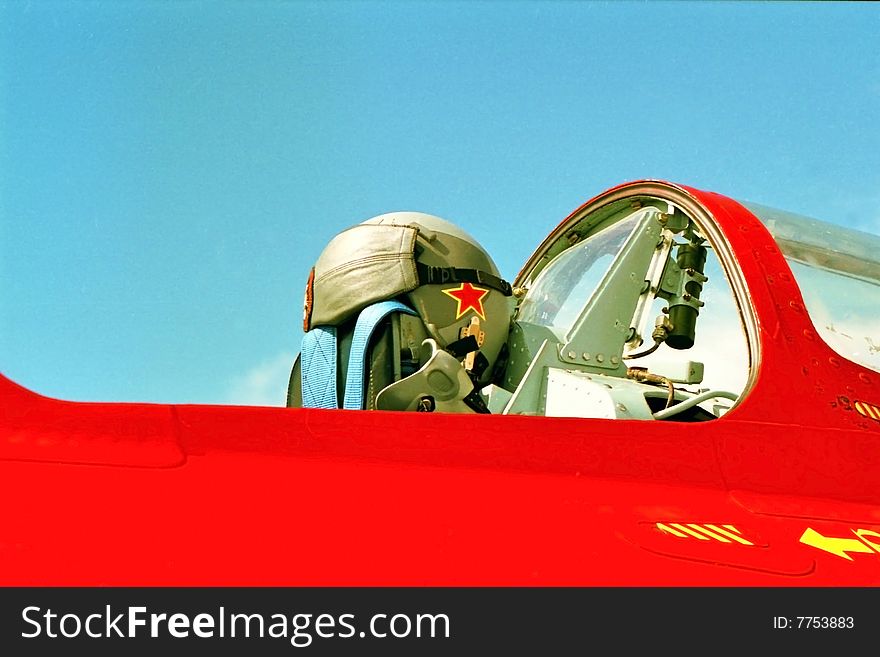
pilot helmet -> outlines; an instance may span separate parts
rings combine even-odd
[[[511,285],[502,279],[493,260],[472,236],[448,221],[432,215],[418,212],[393,212],[371,218],[336,235],[318,257],[306,291],[304,330],[321,325],[341,325],[370,305],[394,298],[413,310],[423,326],[423,337],[436,343],[437,348],[452,353],[464,366],[477,389],[491,382],[507,341],[513,307]],[[420,350],[416,343],[412,349],[414,359],[424,361],[431,350]]]
[[[448,221],[432,215],[413,212],[397,212],[378,216],[363,222],[369,225],[416,226],[418,230],[415,251],[415,262],[419,276],[419,286],[406,293],[406,299],[425,324],[429,336],[436,340],[441,348],[447,348],[472,334],[478,343],[478,361],[468,369],[475,370],[475,382],[484,385],[490,382],[501,351],[507,340],[512,309],[510,284],[502,279],[492,258],[472,236]]]

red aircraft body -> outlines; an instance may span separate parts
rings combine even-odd
[[[620,185],[590,200],[560,224],[513,282],[520,286],[553,243],[579,222],[617,210],[652,206],[696,218],[713,243],[731,286],[745,337],[747,378],[729,408],[705,421],[681,422],[621,417],[579,417],[508,413],[468,414],[160,404],[71,402],[44,397],[0,376],[0,584],[50,586],[254,585],[503,586],[880,586],[880,372],[830,347],[784,252],[786,239],[773,233],[759,211],[724,196],[660,181],[644,180]],[[863,267],[861,280],[877,280],[878,261],[862,260],[841,247],[842,270]]]

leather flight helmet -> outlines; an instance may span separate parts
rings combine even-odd
[[[420,284],[405,295],[408,304],[418,313],[424,323],[429,336],[438,342],[439,346],[457,355],[474,344],[467,341],[469,334],[476,340],[478,349],[468,352],[464,357],[468,371],[473,373],[475,382],[481,386],[490,383],[500,352],[507,341],[512,312],[511,285],[501,278],[496,264],[475,238],[451,222],[432,215],[414,212],[397,212],[378,216],[363,222],[368,225],[415,226],[418,230],[415,248],[415,263]]]
[[[472,236],[448,221],[432,215],[418,212],[393,212],[369,219],[338,234],[330,241],[315,263],[306,292],[304,330],[321,325],[341,325],[372,304],[391,299],[402,301],[416,312],[423,333],[415,343],[410,341],[414,360],[419,360],[421,338],[430,338],[461,361],[477,389],[491,382],[495,366],[507,341],[513,307],[511,285],[502,279],[493,260]]]

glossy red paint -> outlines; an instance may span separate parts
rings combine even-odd
[[[833,353],[815,332],[790,269],[769,233],[747,209],[722,195],[655,181],[656,190],[685,195],[714,218],[737,258],[759,328],[760,360],[754,385],[737,407],[718,420],[687,425],[659,422],[182,405],[75,403],[41,397],[0,376],[0,585],[606,585],[787,586],[880,585],[880,424],[851,409],[840,397],[880,404],[880,376]],[[809,528],[841,549],[836,553],[800,541]],[[611,189],[587,204],[638,188],[638,181]],[[853,539],[869,549],[845,551]]]

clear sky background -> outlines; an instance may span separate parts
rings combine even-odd
[[[874,3],[626,2],[498,2],[0,2],[0,372],[43,394],[66,399],[283,405],[290,365],[300,346],[303,287],[311,265],[334,233],[375,215],[400,209],[428,212],[455,222],[478,239],[510,280],[544,236],[574,208],[612,185],[639,178],[662,178],[880,234],[880,5]]]

